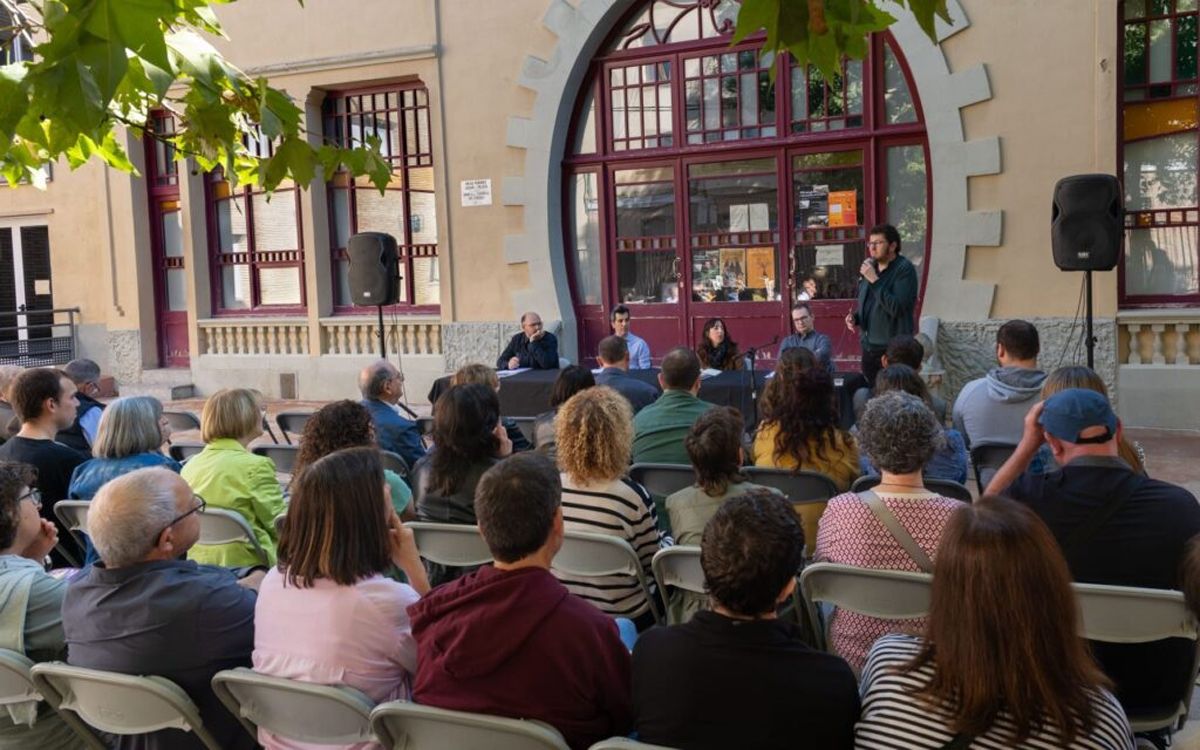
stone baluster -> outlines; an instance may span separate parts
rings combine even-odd
[[[1177,365],[1187,365],[1191,363],[1188,354],[1188,344],[1187,339],[1190,328],[1190,323],[1176,323],[1174,327],[1176,334],[1174,363]]]
[[[1163,335],[1165,328],[1165,324],[1155,323],[1150,325],[1152,336],[1152,350],[1151,363],[1157,365],[1162,365],[1166,363],[1165,357],[1163,351]]]

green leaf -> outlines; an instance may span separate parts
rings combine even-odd
[[[299,184],[306,185],[311,182],[315,174],[316,162],[316,152],[301,137],[291,137],[280,142],[269,161],[264,172],[262,186],[268,190],[272,190],[289,175]]]
[[[21,62],[0,67],[0,142],[9,142],[19,122],[27,110],[28,98],[24,82],[27,67]]]

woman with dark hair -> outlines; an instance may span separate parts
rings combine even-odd
[[[433,449],[414,465],[412,476],[413,491],[419,520],[475,525],[474,496],[476,486],[484,472],[502,458],[512,454],[512,445],[500,420],[499,402],[496,392],[485,384],[454,385],[439,397],[434,406]],[[435,586],[470,572],[465,568],[449,568],[429,563],[430,580]]]
[[[846,491],[859,473],[857,445],[853,437],[838,426],[832,378],[824,368],[813,367],[796,373],[775,392],[764,410],[753,445],[753,457],[755,466],[819,472],[831,478],[839,491]],[[816,544],[817,526],[825,507],[825,503],[806,503],[797,507],[805,530],[806,548],[810,553]]]
[[[764,387],[759,400],[759,407],[760,413],[765,413],[771,410],[780,393],[795,386],[797,376],[802,373],[817,365],[818,361],[815,354],[809,349],[802,347],[794,347],[785,350],[780,354],[774,371]]]
[[[340,400],[325,405],[311,416],[305,423],[293,471],[293,482],[305,468],[325,456],[342,449],[354,447],[376,447],[374,424],[369,411],[361,403],[349,400]],[[404,479],[391,470],[385,469],[384,475],[390,490],[391,501],[398,515],[411,520],[417,517],[411,508],[412,491]]]
[[[944,446],[936,451],[923,470],[923,476],[928,479],[943,479],[961,483],[966,483],[969,462],[969,458],[964,439],[957,429],[943,428]],[[893,364],[881,370],[876,379],[874,397],[893,391],[902,391],[918,397],[933,410],[932,397],[923,379],[911,367],[901,364]],[[860,467],[864,475],[878,475],[879,472],[865,452],[860,452]]]
[[[393,509],[377,448],[357,447],[337,451],[317,460],[296,474],[286,527],[282,531],[278,549],[278,564],[262,580],[255,609],[253,668],[261,674],[319,684],[348,686],[364,692],[374,703],[409,698],[411,676],[416,670],[417,649],[406,610],[430,589],[411,531],[403,526]],[[258,740],[269,750],[309,747],[259,730]],[[385,578],[384,571],[394,564],[404,571],[412,585]]]
[[[561,370],[555,381],[550,398],[550,410],[537,416],[534,423],[534,448],[553,459],[556,457],[556,436],[554,424],[559,408],[575,394],[596,385],[593,374],[588,368],[578,365],[571,365]]]
[[[887,634],[873,644],[861,680],[863,712],[855,730],[855,748],[944,748],[949,746],[980,748],[1085,748],[1089,750],[1131,750],[1135,745],[1126,716],[1078,632],[1079,614],[1067,565],[1053,536],[1041,520],[1024,505],[988,495],[973,505],[962,505],[945,529],[933,576],[929,616],[923,637]]]
[[[701,341],[696,348],[696,353],[700,360],[702,368],[720,370],[742,370],[742,363],[737,344],[732,338],[723,320],[719,318],[709,318],[703,326]]]

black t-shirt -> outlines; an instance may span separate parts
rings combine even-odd
[[[844,659],[808,648],[795,625],[777,620],[737,621],[710,611],[700,611],[686,624],[651,629],[641,634],[633,652],[633,694],[636,728],[640,741],[695,750],[747,747],[759,750],[774,748],[851,748],[860,706],[856,679]]]
[[[1121,508],[1088,539],[1063,550],[1074,580],[1087,583],[1167,589],[1180,589],[1180,568],[1189,540],[1200,532],[1200,504],[1188,490],[1159,480],[1144,479]],[[1028,505],[1043,519],[1061,545],[1090,517],[1100,512],[1114,492],[1130,485],[1135,473],[1119,458],[1088,457],[1075,460],[1057,471],[1041,475],[1025,474],[1005,494]],[[1116,694],[1127,711],[1144,711],[1177,701],[1188,678],[1195,644],[1183,639],[1169,639],[1146,644],[1126,645],[1092,642],[1092,649],[1107,674],[1117,683]]]
[[[68,497],[68,489],[74,469],[91,457],[74,449],[52,440],[34,439],[15,436],[0,446],[0,461],[11,461],[29,464],[35,467],[38,473],[36,485],[42,496],[41,516],[53,522],[58,528],[60,543],[82,556],[81,552],[66,529],[58,520],[53,511],[54,503]],[[56,555],[55,562],[60,564],[67,562]]]

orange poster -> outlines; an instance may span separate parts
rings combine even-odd
[[[854,226],[858,224],[857,218],[856,191],[833,191],[828,194],[828,223],[829,227],[844,226]]]

